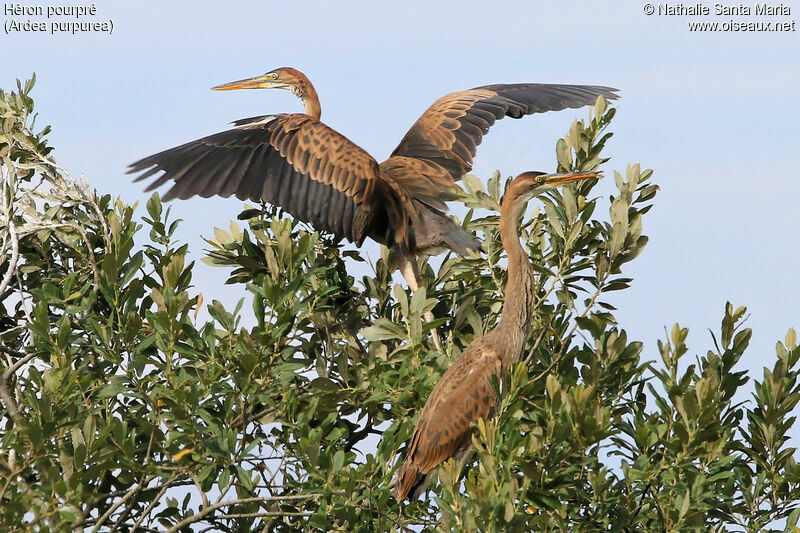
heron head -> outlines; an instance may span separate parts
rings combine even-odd
[[[298,70],[290,67],[282,67],[273,70],[262,75],[235,81],[219,85],[212,87],[212,90],[258,89],[276,88],[281,89],[287,89],[300,96],[306,93],[309,82],[308,78],[304,74]]]
[[[582,181],[587,179],[599,177],[601,173],[592,171],[583,171],[567,173],[556,173],[550,174],[537,171],[530,171],[519,174],[511,184],[517,190],[519,194],[528,198],[538,195],[566,184]]]

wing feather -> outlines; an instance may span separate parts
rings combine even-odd
[[[261,153],[261,149],[255,149],[247,152],[247,154],[237,160],[233,167],[228,171],[227,179],[232,189],[236,190],[241,183],[250,165],[253,164],[257,156]]]
[[[321,220],[322,214],[322,209],[325,199],[325,195],[323,190],[326,186],[319,182],[313,182],[312,185],[313,192],[311,195],[312,202],[311,203],[310,210],[312,218],[312,222],[316,223],[317,221]]]
[[[343,225],[342,230],[343,234],[348,234],[352,233],[353,229],[353,202],[345,202],[344,207],[344,212],[341,218],[342,224]]]
[[[278,203],[279,193],[285,171],[284,168],[287,164],[286,159],[277,151],[269,150],[265,155],[268,178],[260,182],[256,180],[248,180],[251,184],[248,196],[261,197],[267,199],[273,199],[277,205],[281,205]],[[246,188],[242,192],[248,192]]]
[[[409,445],[406,459],[398,474],[395,497],[399,501],[405,499],[431,470],[469,444],[471,433],[470,424],[479,418],[489,416],[497,397],[491,381],[492,374],[502,378],[502,368],[500,355],[485,336],[470,344],[460,356],[453,362],[434,387],[420,415]]]
[[[363,150],[340,134],[313,118],[301,113],[254,117],[239,121],[236,128],[212,135],[150,156],[132,164],[129,173],[141,173],[135,181],[148,178],[162,172],[148,185],[147,190],[151,190],[170,180],[175,182],[163,199],[218,195],[225,196],[234,195],[242,200],[263,201],[280,206],[298,218],[312,223],[317,228],[360,243],[370,231],[370,222],[384,205],[397,199],[375,197],[389,191],[389,187],[375,187],[374,183],[382,178],[376,161]]]
[[[601,86],[544,84],[503,84],[489,85],[446,95],[435,102],[415,123],[391,155],[426,159],[442,166],[457,180],[471,170],[477,147],[495,121],[506,116],[517,118],[527,115],[593,104],[599,94],[611,100],[618,98],[613,88]]]

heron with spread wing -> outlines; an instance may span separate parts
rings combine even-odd
[[[318,94],[306,76],[296,69],[285,67],[254,77],[216,86],[215,90],[276,88],[289,90],[304,102],[304,112],[259,116],[234,122],[235,127],[146,157],[130,165],[129,173],[141,173],[135,181],[143,180],[163,171],[146,187],[149,191],[169,181],[175,182],[163,199],[217,195],[273,204],[319,229],[360,245],[368,237],[396,251],[401,270],[412,291],[419,285],[415,255],[450,249],[462,255],[479,250],[479,242],[446,215],[446,202],[457,199],[455,182],[471,169],[477,147],[495,120],[593,104],[599,95],[616,100],[616,89],[602,86],[525,83],[489,85],[446,95],[438,100],[417,120],[388,159],[380,164],[359,146],[320,121],[321,111]]]
[[[448,458],[459,455],[469,449],[472,433],[471,424],[480,418],[489,417],[498,399],[491,381],[494,374],[501,383],[512,363],[518,361],[524,348],[533,315],[535,294],[534,270],[519,241],[519,221],[529,200],[535,196],[559,186],[599,176],[597,172],[581,172],[549,175],[538,172],[526,172],[518,176],[510,185],[503,199],[499,225],[501,241],[508,258],[505,298],[500,321],[492,331],[472,341],[448,368],[434,387],[420,415],[408,446],[406,459],[393,482],[395,496],[398,502],[408,498],[416,499],[426,487],[429,473]]]

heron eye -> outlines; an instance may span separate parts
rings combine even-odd
[[[276,73],[272,73],[271,75],[270,73],[270,79],[275,80],[277,80],[278,77]]]
[[[540,177],[537,178],[537,183],[542,184],[544,182],[544,178],[540,176]]]

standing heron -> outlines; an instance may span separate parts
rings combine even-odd
[[[511,364],[520,359],[531,323],[535,294],[534,270],[519,241],[519,221],[528,202],[532,197],[559,186],[599,176],[596,172],[583,172],[547,175],[539,172],[525,172],[514,179],[503,198],[499,225],[501,241],[507,253],[508,261],[505,299],[499,324],[489,333],[472,341],[461,354],[448,368],[434,387],[420,415],[408,447],[407,456],[394,481],[395,498],[399,502],[409,497],[415,500],[425,488],[428,474],[443,461],[469,449],[472,431],[470,425],[479,418],[490,416],[497,399],[491,379],[495,374],[501,383]]]
[[[615,88],[600,86],[540,84],[533,83],[489,85],[446,95],[438,100],[417,120],[388,159],[380,164],[363,149],[320,121],[321,109],[317,92],[306,76],[294,68],[282,67],[259,76],[215,86],[214,90],[279,88],[289,90],[303,101],[305,112],[258,116],[233,122],[236,127],[155,154],[131,164],[128,173],[142,172],[135,182],[164,171],[146,187],[147,192],[172,179],[175,183],[163,199],[217,195],[273,204],[319,229],[361,245],[367,236],[395,251],[402,273],[412,291],[420,286],[415,254],[434,253],[446,247],[462,255],[479,250],[479,242],[446,215],[446,202],[457,199],[455,182],[471,169],[477,147],[495,120],[593,104],[599,95],[616,100]]]

